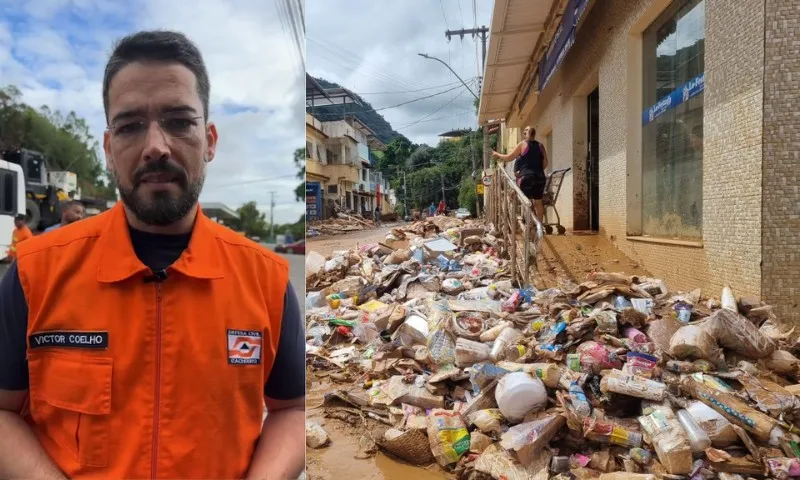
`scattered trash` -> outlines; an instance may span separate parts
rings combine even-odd
[[[478,226],[447,217],[436,217],[392,230],[385,242],[333,254],[327,259],[311,251],[306,261],[307,369],[313,379],[328,377],[340,389],[325,394],[325,415],[350,424],[367,442],[360,452],[368,456],[375,448],[415,466],[435,463],[459,479],[602,479],[606,480],[792,478],[800,476],[800,364],[798,335],[756,298],[736,298],[729,286],[722,290],[720,300],[703,297],[700,291],[672,293],[661,280],[603,272],[593,272],[585,282],[539,291],[528,285],[513,285],[506,246],[492,226]],[[308,447],[318,448],[330,441],[320,425],[308,422]]]

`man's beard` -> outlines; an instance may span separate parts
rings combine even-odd
[[[112,169],[111,174],[123,202],[139,221],[149,226],[168,226],[185,217],[197,204],[205,179],[205,170],[194,182],[189,182],[186,171],[166,159],[152,161],[134,172],[132,181],[133,187],[128,189],[122,186],[117,172]],[[148,173],[165,173],[174,175],[181,192],[178,197],[174,197],[170,191],[162,191],[154,192],[152,199],[145,199],[141,197],[138,190],[141,183],[141,177]]]

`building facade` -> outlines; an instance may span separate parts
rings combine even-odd
[[[307,218],[311,220],[332,217],[335,205],[354,212],[371,214],[379,206],[384,214],[393,211],[394,207],[386,182],[378,171],[372,165],[370,149],[379,150],[385,147],[363,123],[354,118],[322,122],[312,115],[306,113],[306,188]]]
[[[496,0],[480,110],[481,123],[501,123],[500,148],[512,149],[526,124],[534,127],[550,158],[550,171],[568,167],[557,206],[564,225],[571,230],[593,230],[611,239],[621,250],[675,290],[702,288],[705,294],[718,297],[724,285],[730,285],[738,296],[756,296],[775,306],[780,320],[800,323],[800,114],[800,5],[797,0],[559,0],[538,2],[536,8],[528,8],[523,0]]]

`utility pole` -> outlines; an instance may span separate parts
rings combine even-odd
[[[407,191],[406,174],[405,170],[402,171],[403,175],[403,179],[404,197],[404,207],[405,215],[409,217],[410,214],[408,210],[407,197]]]
[[[444,177],[444,173],[442,172],[440,172],[441,185],[442,193],[442,201],[446,203],[445,194]]]
[[[403,196],[404,212],[404,216],[409,216],[407,201],[407,193],[406,174],[405,170],[400,170],[400,166],[398,164],[397,168],[398,176],[402,173],[403,179]]]
[[[463,40],[464,34],[471,34],[473,38],[477,35],[480,36],[482,47],[482,76],[485,71],[486,53],[489,28],[482,26],[478,28],[454,30],[454,31],[447,30],[445,34],[448,40],[453,36],[458,36]],[[483,130],[483,172],[489,169],[489,159],[490,155],[489,140],[488,125],[484,125]],[[481,75],[480,82],[480,90],[482,91],[484,80]],[[478,216],[480,216],[480,202],[478,202]],[[484,193],[484,205],[486,202],[486,196]],[[483,174],[481,174],[481,183],[482,179]]]
[[[274,199],[275,191],[270,191],[269,193],[271,198],[270,203],[270,236],[273,241],[274,241],[275,237],[274,232],[274,214],[273,216],[275,203]]]

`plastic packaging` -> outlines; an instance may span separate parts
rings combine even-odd
[[[649,379],[653,377],[653,372],[658,362],[658,358],[654,356],[636,352],[629,352],[627,355],[627,361],[622,370],[626,373],[640,376]]]
[[[584,438],[602,443],[608,443],[628,447],[641,447],[643,439],[642,434],[638,432],[632,431],[622,426],[610,422],[600,421],[596,419],[584,416],[583,423]]]
[[[496,388],[495,397],[499,408],[505,417],[512,421],[521,421],[528,413],[544,409],[547,402],[547,391],[542,381],[523,372],[512,372],[500,379]]]
[[[522,336],[521,332],[510,326],[509,326],[502,330],[495,341],[491,350],[490,356],[493,361],[498,361],[504,359],[507,346],[514,345]]]
[[[686,410],[679,410],[676,415],[688,438],[692,452],[695,454],[703,453],[707,448],[711,447],[712,443],[705,431],[696,424],[691,414]]]
[[[646,335],[638,329],[630,327],[625,329],[624,334],[626,338],[635,343],[643,344],[644,343],[648,343],[648,339]]]
[[[600,385],[603,392],[612,392],[655,401],[662,401],[666,393],[666,385],[662,383],[634,375],[627,374],[619,370],[612,370],[612,372],[602,378]]]
[[[686,434],[671,408],[665,405],[657,404],[651,407],[643,407],[643,415],[638,420],[649,436],[661,463],[670,474],[687,474],[691,472],[693,467],[692,449]]]
[[[569,390],[569,394],[572,405],[573,411],[580,416],[586,417],[591,414],[591,406],[581,386],[576,382],[571,382]]]
[[[593,341],[588,341],[583,343],[577,348],[577,353],[581,354],[581,365],[584,370],[599,373],[602,369],[622,368],[622,362],[616,354],[603,345]]]

